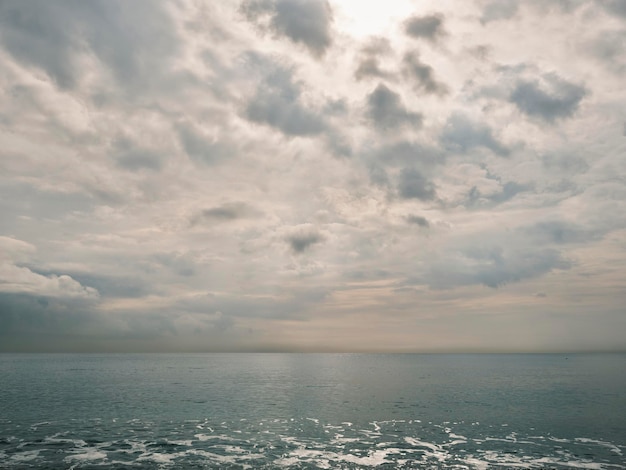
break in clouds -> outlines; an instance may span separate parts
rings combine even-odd
[[[0,5],[0,351],[539,351],[624,349],[626,286],[625,137],[626,4],[619,0],[543,2],[475,1],[363,3],[344,0],[248,0],[239,2],[63,1],[9,0]]]

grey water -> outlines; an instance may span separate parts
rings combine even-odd
[[[372,468],[495,469],[502,468],[609,469],[626,468],[626,354],[521,355],[335,354],[236,354],[0,354],[0,468],[18,469],[35,468],[294,468]]]

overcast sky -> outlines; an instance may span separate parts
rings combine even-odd
[[[379,1],[267,0],[232,1],[0,0],[0,351],[527,351],[626,350],[626,0]]]

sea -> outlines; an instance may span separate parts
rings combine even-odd
[[[196,354],[0,354],[0,468],[13,469],[370,469],[499,469],[522,468],[551,469],[626,469],[626,354],[352,354],[212,353]]]

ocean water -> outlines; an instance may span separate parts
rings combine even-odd
[[[95,468],[282,468],[289,469],[342,468],[497,469],[504,468],[579,469],[626,469],[626,355],[499,355],[247,354],[80,354],[28,355],[0,354],[0,468],[90,469]]]

